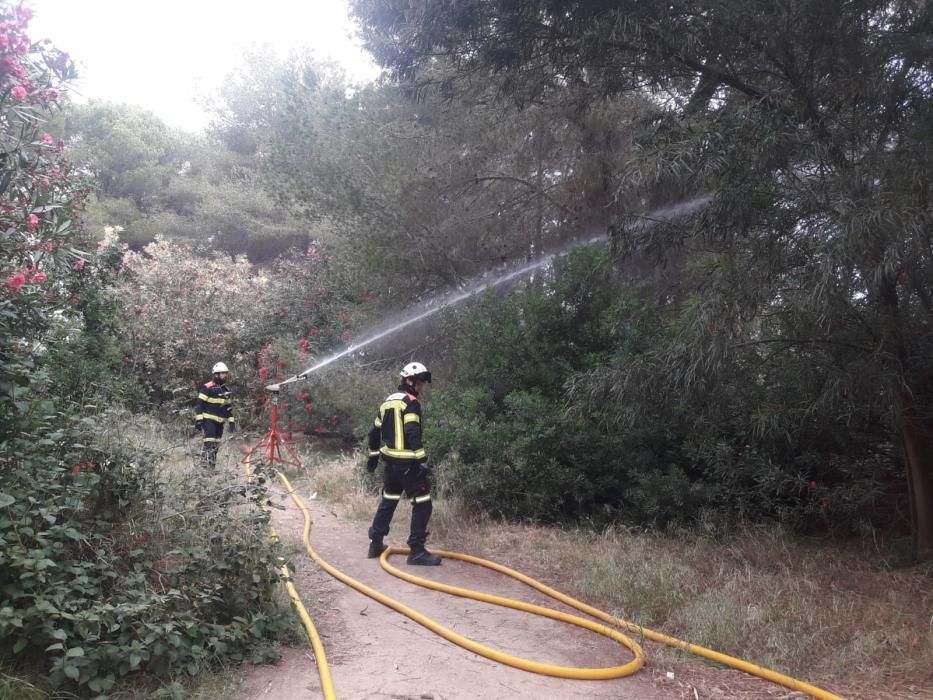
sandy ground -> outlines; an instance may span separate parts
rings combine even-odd
[[[546,677],[498,664],[450,643],[420,625],[331,578],[306,556],[296,557],[293,566],[296,585],[317,626],[325,646],[338,698],[380,698],[434,700],[465,700],[469,698],[562,698],[579,697],[653,700],[678,696],[657,689],[648,675],[610,681],[575,681]],[[306,501],[314,522],[311,541],[323,558],[349,575],[414,608],[459,633],[500,650],[534,660],[573,666],[616,665],[630,660],[630,653],[609,639],[558,622],[419,588],[387,574],[376,560],[367,559],[365,526],[341,522],[322,502]],[[253,667],[246,674],[243,700],[321,698],[320,680],[309,648],[286,650],[277,666]],[[550,606],[550,599],[515,581],[460,562],[446,560],[442,566],[417,569],[424,577]],[[299,538],[304,518],[289,500],[287,511],[274,511],[274,522],[281,537]],[[407,510],[399,508],[400,525],[406,525]],[[404,566],[404,557],[393,557],[392,562]]]
[[[804,696],[738,672],[698,663],[672,665],[652,660],[652,648],[646,646],[647,663],[636,676],[608,681],[574,681],[544,676],[501,665],[454,645],[411,620],[335,580],[319,568],[301,549],[290,563],[296,586],[322,637],[339,700],[389,698],[398,700],[547,699],[582,698],[628,700],[798,699]],[[630,652],[609,639],[569,625],[512,610],[446,595],[414,586],[384,572],[377,561],[367,559],[365,525],[342,521],[326,502],[304,499],[313,517],[312,543],[323,558],[342,571],[419,611],[460,634],[503,651],[537,661],[570,666],[613,666],[629,661]],[[282,650],[282,659],[275,665],[244,667],[238,700],[291,700],[322,697],[320,681],[310,646]],[[441,567],[417,568],[417,575],[572,612],[576,612],[518,582],[482,568],[446,559]],[[285,542],[299,544],[304,517],[290,500],[281,501],[285,509],[274,511],[274,525]],[[926,694],[887,694],[834,688],[849,698],[923,698]],[[389,543],[402,544],[407,528],[408,509],[400,507]],[[404,568],[404,559],[396,555],[391,562]]]

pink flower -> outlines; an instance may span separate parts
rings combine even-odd
[[[344,341],[350,341],[352,337],[352,335],[350,331],[343,331],[340,336],[340,338]]]
[[[266,381],[267,377],[267,370],[264,366],[259,369],[259,374],[260,378],[262,381]]]
[[[313,412],[313,408],[314,410],[313,404],[308,403],[307,405],[306,403],[306,410],[309,412]]]
[[[308,333],[313,336],[317,336],[318,331],[316,327],[313,327],[309,328]]]
[[[24,100],[27,95],[26,90],[21,85],[17,85],[11,89],[11,94],[14,99],[20,100]]]
[[[30,232],[34,231],[38,225],[40,219],[34,214],[30,214],[28,217],[28,226]]]
[[[19,291],[17,290],[26,283],[26,277],[21,273],[15,273],[7,280],[6,285],[11,291],[15,292]]]
[[[46,133],[45,133],[42,138],[43,142],[47,145],[51,145],[55,142],[53,138],[50,134]]]
[[[74,265],[74,269],[78,270],[82,270],[86,264],[86,260],[80,259]]]
[[[41,271],[39,271],[32,274],[30,282],[35,283],[41,283],[47,281],[47,274]]]

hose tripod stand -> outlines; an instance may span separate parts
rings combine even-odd
[[[253,456],[258,455],[266,461],[269,467],[274,467],[278,465],[288,465],[303,469],[304,465],[284,439],[283,434],[278,428],[278,412],[279,396],[278,392],[271,392],[270,403],[271,408],[270,429],[263,437],[259,443],[252,447],[243,459],[241,464],[248,464],[255,461]]]

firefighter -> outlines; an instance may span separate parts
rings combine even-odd
[[[199,387],[197,399],[195,426],[203,435],[202,464],[213,469],[216,465],[217,454],[225,423],[230,423],[230,433],[237,431],[233,413],[231,395],[226,385],[229,375],[228,367],[222,362],[217,362],[212,369],[212,379]]]
[[[431,383],[431,374],[423,364],[412,361],[401,370],[401,382],[396,393],[390,394],[380,406],[368,438],[369,454],[367,468],[371,473],[377,468],[381,456],[384,462],[384,486],[380,501],[369,532],[370,543],[368,553],[369,558],[378,558],[387,547],[383,541],[388,532],[393,515],[404,491],[412,504],[408,564],[413,565],[435,566],[441,564],[441,558],[426,550],[425,545],[428,534],[427,527],[432,511],[429,476],[432,467],[426,456],[422,443],[421,405],[418,398],[426,383]]]

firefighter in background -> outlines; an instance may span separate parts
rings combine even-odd
[[[367,468],[371,473],[377,468],[380,456],[384,462],[384,489],[369,534],[370,542],[368,554],[370,558],[378,558],[387,547],[384,543],[394,513],[404,491],[412,504],[408,564],[434,566],[441,564],[441,558],[427,551],[425,545],[428,534],[427,527],[432,511],[429,476],[431,467],[422,444],[421,405],[418,398],[426,383],[431,383],[431,374],[423,364],[412,361],[401,370],[401,382],[396,393],[389,395],[381,405],[369,435],[369,454]]]
[[[223,362],[217,362],[212,369],[212,379],[199,387],[197,399],[195,426],[203,435],[202,464],[213,469],[216,465],[217,454],[225,423],[229,422],[231,434],[237,430],[233,413],[231,395],[226,385],[229,375],[229,370]]]

